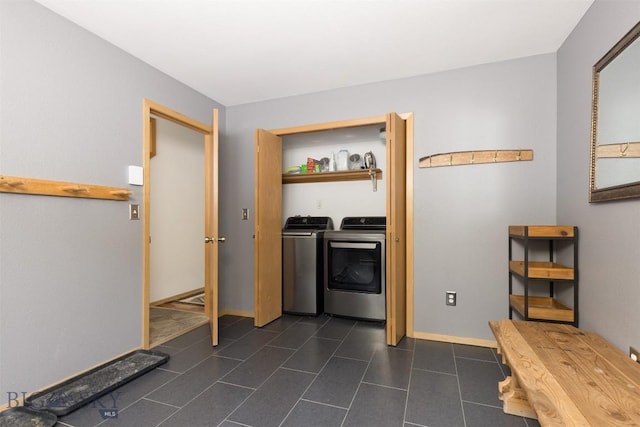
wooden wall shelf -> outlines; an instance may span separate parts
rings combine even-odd
[[[449,166],[507,162],[520,161],[529,161],[533,160],[533,150],[529,149],[515,149],[511,150],[489,150],[467,151],[444,153],[431,155],[420,158],[419,163],[419,168],[425,168]]]
[[[370,180],[371,176],[368,169],[362,169],[358,170],[341,171],[331,172],[326,172],[303,174],[282,174],[282,184],[306,183],[323,182],[349,181],[364,180]],[[376,179],[382,179],[382,171],[379,169],[372,170],[376,173]]]
[[[127,201],[133,192],[125,188],[104,186],[89,184],[77,183],[30,178],[0,175],[0,192],[7,193],[56,196],[63,197],[87,198],[122,201]]]

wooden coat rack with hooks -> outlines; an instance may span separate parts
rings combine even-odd
[[[424,168],[464,165],[520,161],[529,161],[533,160],[533,149],[511,149],[509,150],[482,150],[464,151],[436,154],[423,157],[419,161],[419,167]]]
[[[76,183],[32,178],[28,178],[4,175],[0,175],[0,192],[7,193],[54,196],[65,197],[87,198],[122,201],[127,201],[133,192],[125,188]]]
[[[597,158],[636,158],[640,157],[640,141],[636,141],[634,142],[628,142],[608,144],[601,144],[597,146]]]

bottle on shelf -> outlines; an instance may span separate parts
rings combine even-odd
[[[329,165],[329,171],[336,171],[337,169],[335,153],[333,152],[332,151]]]

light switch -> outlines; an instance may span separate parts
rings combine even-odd
[[[134,185],[142,186],[143,184],[143,168],[139,166],[134,166],[130,165],[128,167],[129,181],[128,179],[129,184]]]
[[[129,219],[132,220],[139,220],[139,205],[137,204],[130,204],[129,207]]]

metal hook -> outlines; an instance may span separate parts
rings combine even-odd
[[[623,145],[621,142],[620,147],[620,156],[622,157],[626,157],[627,155],[627,153],[626,153],[629,147],[629,142],[627,142],[624,147],[624,149],[623,150]]]

